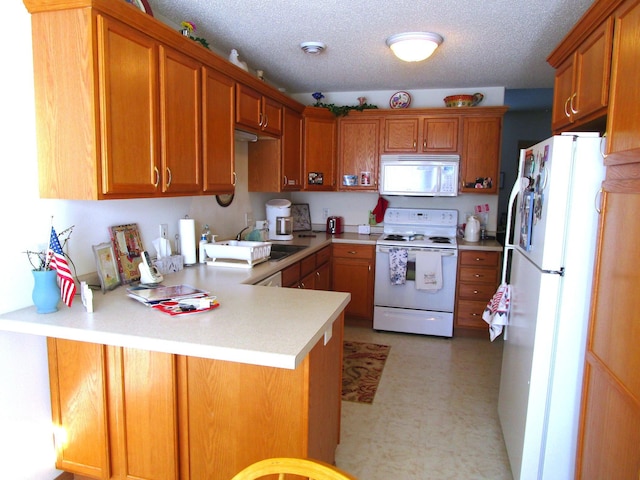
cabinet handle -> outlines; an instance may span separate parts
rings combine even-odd
[[[237,176],[236,172],[234,170],[233,175],[233,180],[232,185],[235,187],[236,186]]]
[[[564,112],[566,117],[569,118],[571,116],[568,110],[568,105],[571,99],[571,97],[568,97],[565,102],[564,107]]]
[[[600,216],[602,209],[602,198],[603,188],[600,188],[596,193],[594,199],[594,206],[596,211]]]
[[[427,141],[425,138],[423,141],[423,149],[426,150],[427,146]]]
[[[284,178],[284,182],[283,185],[286,186],[288,185],[288,178],[285,174]]]
[[[570,107],[571,111],[574,115],[578,113],[578,110],[575,110],[573,104],[574,106],[574,98],[576,98],[577,94],[577,92],[570,97]]]
[[[475,260],[478,261],[485,261],[485,260],[484,258],[476,257]]]
[[[263,129],[266,128],[267,128],[268,124],[268,116],[266,115],[264,115],[264,122]]]
[[[607,132],[604,132],[603,136],[601,137],[600,144],[600,152],[603,159],[605,159],[607,158],[606,149]]]
[[[480,316],[479,315],[478,313],[472,313],[471,316],[476,317]]]
[[[353,254],[357,254],[357,251],[349,251],[346,253]]]
[[[302,282],[301,281],[299,288],[304,289],[306,288],[304,283]]]
[[[261,128],[263,125],[263,114],[261,113],[259,113],[259,122],[258,124]]]
[[[474,294],[478,294],[480,292],[478,290],[474,290],[473,292]]]
[[[415,149],[417,146],[417,142],[415,139],[413,142],[413,148]]]
[[[154,167],[155,175],[156,179],[155,177],[154,187],[157,188],[159,184],[160,174],[159,176],[159,171],[157,167]]]
[[[484,275],[479,274],[475,274],[474,277],[478,278],[482,278]]]
[[[320,272],[316,271],[316,276],[319,277],[320,277]]]
[[[167,189],[169,186],[170,188],[170,186],[172,182],[172,175],[171,171],[169,167],[166,168],[168,175]]]

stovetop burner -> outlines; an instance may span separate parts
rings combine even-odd
[[[394,234],[390,234],[386,236],[385,235],[384,240],[397,241],[407,241],[408,239],[406,236]]]
[[[428,238],[434,243],[445,244],[449,244],[451,243],[451,239],[448,237],[437,236],[433,236]]]

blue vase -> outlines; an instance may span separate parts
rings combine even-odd
[[[60,290],[57,283],[57,271],[53,270],[47,270],[39,271],[33,270],[34,284],[32,295],[32,299],[37,309],[37,313],[52,313],[58,310],[57,306],[60,299]]]

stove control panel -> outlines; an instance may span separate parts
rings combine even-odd
[[[406,225],[423,226],[446,227],[456,227],[458,222],[458,210],[428,209],[394,208],[388,208],[385,214],[384,221],[385,225]]]

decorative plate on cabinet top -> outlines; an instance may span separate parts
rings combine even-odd
[[[153,13],[149,4],[147,0],[125,0],[126,2],[131,4],[138,8],[142,11],[152,16],[153,16]]]
[[[411,97],[409,93],[404,91],[398,91],[391,96],[389,103],[390,107],[394,109],[403,108],[408,108],[411,102]]]

